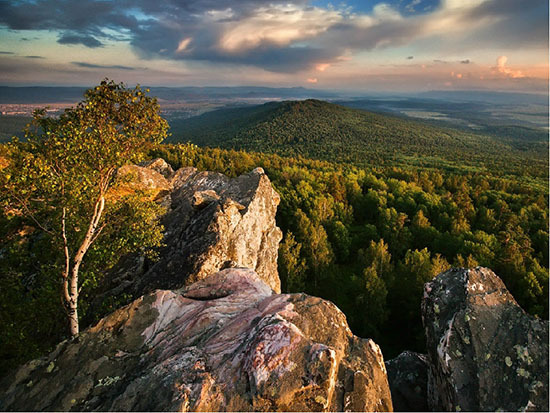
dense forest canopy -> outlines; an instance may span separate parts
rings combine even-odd
[[[149,152],[149,158],[162,157],[175,168],[190,166],[236,176],[259,166],[264,168],[282,199],[276,219],[284,234],[279,250],[279,272],[284,292],[307,292],[331,300],[343,310],[355,334],[372,338],[381,345],[387,359],[404,349],[424,350],[419,307],[424,283],[451,266],[488,266],[500,276],[522,307],[532,315],[548,318],[548,152],[538,152],[529,146],[520,151],[503,141],[424,125],[420,123],[343,108],[314,100],[301,103],[274,103],[257,107],[245,116],[239,109],[229,117],[225,111],[213,115],[222,117],[207,128],[202,120],[187,124],[185,134],[172,124],[172,139],[246,150],[201,147],[188,143],[159,145]],[[53,298],[57,296],[57,286],[47,271],[51,271],[44,239],[33,235],[33,224],[23,217],[3,216],[0,223],[1,276],[0,281],[1,367],[6,369],[44,353],[63,337],[63,316]],[[94,294],[93,285],[83,285],[81,315],[86,316],[87,306]],[[117,297],[118,303],[127,302],[131,297]]]
[[[379,166],[407,166],[413,164],[423,168],[431,167],[451,169],[461,171],[467,168],[496,173],[502,168],[517,175],[547,176],[548,143],[525,139],[521,133],[516,133],[515,139],[502,138],[435,126],[422,122],[350,108],[322,101],[309,99],[304,101],[271,102],[258,106],[215,110],[190,119],[171,121],[172,142],[192,142],[198,145],[270,153],[293,157],[299,156],[336,162],[349,163],[364,167]]]

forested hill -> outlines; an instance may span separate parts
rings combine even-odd
[[[286,156],[299,156],[355,164],[361,166],[369,164],[391,164],[448,167],[459,166],[461,170],[466,166],[494,170],[505,164],[507,171],[517,169],[525,173],[526,158],[530,159],[533,174],[539,174],[547,160],[546,151],[525,150],[519,151],[496,138],[452,129],[441,128],[410,120],[353,109],[322,101],[312,99],[303,101],[270,102],[259,106],[216,110],[193,118],[171,122],[172,142],[192,142],[202,146],[240,149],[274,153]]]

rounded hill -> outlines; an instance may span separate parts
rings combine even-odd
[[[504,161],[507,165],[524,163],[522,153],[503,142],[491,137],[429,125],[422,122],[350,108],[319,100],[310,99],[301,101],[270,102],[263,105],[221,109],[188,119],[175,121],[171,124],[172,130],[172,142],[191,142],[204,146],[272,153],[295,157],[299,156],[360,165],[375,162],[381,164],[412,164],[428,166],[449,166],[455,164],[483,167]]]

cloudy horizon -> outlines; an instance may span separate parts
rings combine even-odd
[[[201,0],[166,1],[126,0],[112,1],[24,0],[19,2],[0,1],[0,85],[93,85],[105,77],[120,81],[158,86],[227,86],[250,85],[277,87],[302,86],[312,88],[336,90],[406,92],[429,90],[485,90],[548,93],[548,2],[544,0],[419,0],[351,1],[334,5],[327,1]]]

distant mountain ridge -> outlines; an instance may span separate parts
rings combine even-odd
[[[339,96],[329,91],[311,89],[300,87],[286,87],[280,88],[256,86],[219,87],[215,86],[205,87],[194,86],[180,87],[163,87],[154,86],[148,87],[151,95],[163,100],[191,102],[220,99],[229,99],[244,100],[252,98],[267,99],[291,99],[320,98],[327,99]],[[0,86],[0,104],[12,103],[17,104],[64,102],[79,102],[88,88],[84,86],[68,87],[59,87],[37,86],[22,87]]]
[[[172,142],[191,142],[204,146],[238,149],[253,151],[275,153],[285,156],[300,156],[361,165],[371,162],[393,162],[412,159],[421,162],[435,158],[439,160],[466,163],[473,161],[477,164],[487,164],[486,155],[493,154],[492,159],[504,159],[518,156],[519,152],[496,138],[428,125],[421,122],[349,108],[319,100],[310,99],[302,101],[271,102],[258,106],[222,109],[206,113],[190,119],[176,120],[171,123]]]

